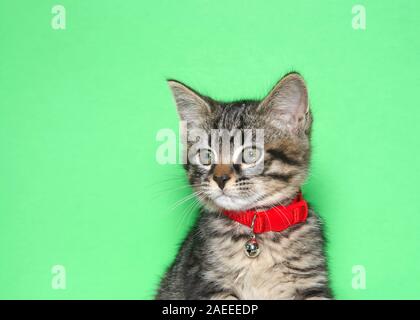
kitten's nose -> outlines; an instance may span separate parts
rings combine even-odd
[[[226,183],[231,177],[228,175],[224,174],[220,176],[217,175],[213,175],[213,180],[217,183],[221,190],[222,189],[223,189]]]
[[[232,166],[227,164],[217,164],[214,169],[213,176],[213,180],[217,183],[221,190],[224,188],[226,183],[232,176]]]

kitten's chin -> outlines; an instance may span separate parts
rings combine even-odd
[[[222,210],[242,211],[245,210],[249,209],[249,206],[252,205],[252,202],[250,203],[249,199],[245,199],[230,197],[225,195],[221,195],[216,198],[211,200],[215,206]]]
[[[230,196],[225,194],[221,194],[217,196],[213,197],[208,197],[201,202],[211,211],[221,211],[225,210],[236,211],[257,210],[261,210],[265,209],[270,208],[277,205],[285,205],[289,204],[299,191],[299,187],[290,186],[278,192],[267,195],[263,197],[259,196],[252,196],[244,198],[235,196]]]

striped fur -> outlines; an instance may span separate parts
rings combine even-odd
[[[272,232],[256,235],[262,250],[258,258],[250,259],[244,255],[244,244],[251,232],[248,228],[229,219],[220,212],[224,209],[236,210],[265,209],[279,204],[286,205],[295,197],[307,175],[310,157],[310,130],[312,119],[308,106],[306,86],[299,74],[289,74],[280,81],[263,101],[242,101],[230,103],[222,103],[203,96],[178,82],[170,81],[181,120],[193,120],[191,126],[208,130],[216,128],[230,130],[235,129],[264,128],[264,167],[261,173],[251,175],[244,164],[231,164],[222,168],[215,164],[206,167],[190,163],[185,166],[191,185],[199,193],[202,206],[200,217],[183,243],[175,260],[161,280],[156,299],[328,299],[332,297],[328,282],[328,276],[324,252],[324,240],[320,220],[311,208],[306,222],[278,233]],[[222,191],[214,177],[221,172],[229,175]]]

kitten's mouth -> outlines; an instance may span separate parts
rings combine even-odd
[[[227,195],[224,193],[223,193],[217,196],[213,199],[214,201],[218,200],[231,199],[234,197]]]
[[[223,193],[213,198],[212,201],[219,207],[225,210],[231,210],[240,211],[244,209],[249,206],[249,199],[247,199],[240,197],[229,195]]]
[[[225,200],[227,199],[232,200],[239,200],[243,198],[237,195],[233,194],[225,190],[218,190],[220,191],[217,195],[213,197],[213,200],[218,200],[216,199]]]

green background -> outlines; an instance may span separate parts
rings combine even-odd
[[[168,1],[22,1],[2,0],[0,4],[0,298],[84,299],[88,298],[151,299],[161,274],[174,257],[178,245],[194,219],[195,213],[189,201],[174,208],[174,203],[190,193],[180,165],[160,165],[154,160],[157,147],[156,134],[162,127],[177,130],[178,120],[172,98],[165,82],[165,78],[176,78],[218,99],[262,98],[284,73],[297,69],[306,78],[315,120],[313,134],[313,159],[311,175],[304,189],[306,197],[324,218],[329,241],[328,252],[333,287],[338,299],[357,299],[420,298],[419,206],[418,201],[419,162],[420,2],[416,0],[307,1],[216,1],[212,0]],[[353,30],[352,25],[352,6],[359,3],[366,6],[367,30]],[[67,289],[53,290],[51,267],[57,264],[66,267]],[[51,9],[56,3],[66,7],[66,30],[53,30]],[[366,270],[366,290],[352,289],[352,267],[361,264]]]

